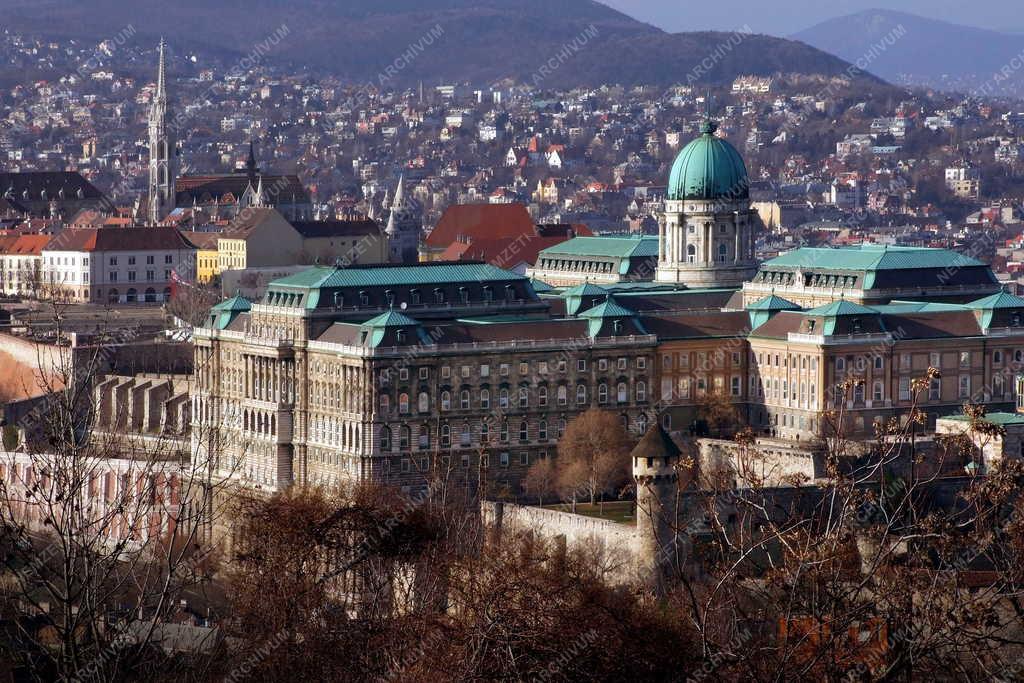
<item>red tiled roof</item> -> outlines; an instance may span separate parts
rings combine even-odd
[[[454,241],[473,241],[480,239],[516,238],[534,232],[534,222],[523,204],[512,203],[510,204],[475,204],[455,205],[448,207],[437,225],[425,240],[426,246],[437,249],[445,249]]]
[[[98,228],[67,229],[52,239],[46,248],[49,251],[128,251],[169,250],[195,248],[176,229],[168,227],[141,227],[119,228]]]

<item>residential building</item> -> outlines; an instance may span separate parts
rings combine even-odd
[[[134,227],[130,228],[94,228],[68,229],[53,237],[42,251],[42,275],[44,287],[54,294],[64,296],[75,302],[116,303],[157,303],[169,300],[178,280],[190,281],[195,278],[196,248],[175,229],[167,227]]]

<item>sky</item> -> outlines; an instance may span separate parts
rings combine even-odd
[[[633,17],[672,32],[706,30],[730,31],[748,28],[751,32],[787,36],[825,20],[869,9],[881,8],[901,11],[950,22],[1010,32],[1024,32],[1024,20],[1020,0],[916,0],[833,0],[826,2],[818,0],[598,0]]]

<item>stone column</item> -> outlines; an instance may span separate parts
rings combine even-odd
[[[659,221],[659,262],[665,262],[666,233],[667,229],[667,219],[663,219],[662,221]]]

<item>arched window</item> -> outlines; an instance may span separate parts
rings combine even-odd
[[[543,407],[547,405],[548,395],[547,387],[542,386],[537,389],[538,397],[538,404]]]
[[[489,389],[484,388],[480,392],[480,407],[483,409],[489,409],[490,399],[490,394]]]
[[[399,396],[399,412],[402,414],[408,414],[410,409],[409,399],[409,395],[406,393],[401,393]]]
[[[411,431],[409,426],[402,426],[400,429],[400,450],[408,450],[410,446]]]
[[[864,402],[864,386],[862,382],[856,382],[854,389],[854,402]]]
[[[391,431],[389,427],[385,426],[381,428],[380,439],[380,447],[382,451],[387,451],[391,449]]]
[[[499,392],[499,408],[509,408],[509,392],[507,388],[502,388]]]
[[[462,425],[460,436],[460,446],[467,446],[471,445],[471,428],[468,422]]]
[[[617,401],[620,403],[624,403],[628,401],[628,389],[626,383],[619,383],[617,386]]]
[[[429,412],[429,396],[427,392],[420,392],[418,398],[418,412],[425,413]]]
[[[528,407],[529,403],[529,389],[525,387],[521,387],[519,390],[519,407],[524,408]]]
[[[383,414],[389,412],[390,408],[390,400],[388,394],[381,394],[379,401],[380,403],[380,410]]]
[[[727,246],[724,244],[720,244],[718,248],[718,260],[721,262],[725,262],[727,258],[727,254],[728,250]]]
[[[441,410],[446,411],[451,409],[451,395],[449,391],[443,391],[441,395]]]
[[[587,393],[586,386],[582,384],[577,386],[576,397],[576,401],[577,405],[582,405],[586,404],[587,400]]]
[[[519,441],[524,442],[528,441],[528,425],[526,421],[522,421],[519,426]]]
[[[546,420],[540,420],[538,427],[538,439],[543,441],[548,439],[548,425]]]
[[[873,401],[879,401],[883,400],[884,390],[883,384],[880,380],[873,383],[873,388],[872,395]]]
[[[646,414],[641,413],[637,419],[637,431],[640,433],[646,433],[647,429],[647,418]]]
[[[451,430],[449,425],[445,424],[441,426],[440,433],[440,443],[441,447],[446,448],[450,447],[451,443]]]
[[[694,263],[696,260],[696,249],[694,245],[690,244],[687,248],[687,263]]]
[[[636,385],[636,402],[642,402],[646,401],[646,383],[642,381],[638,381]]]
[[[486,420],[481,423],[480,428],[480,441],[485,444],[489,442],[490,425]]]
[[[501,423],[499,438],[501,442],[508,442],[509,438],[509,425],[506,419]]]
[[[558,404],[563,406],[567,404],[567,387],[564,385],[560,385],[557,390],[557,398]]]
[[[470,407],[470,394],[469,390],[462,390],[460,393],[460,408],[463,410],[468,410]]]
[[[598,385],[598,401],[601,405],[607,403],[608,399],[608,386],[603,382]]]
[[[420,450],[425,450],[430,448],[430,429],[428,425],[423,425],[419,427],[418,442]]]

